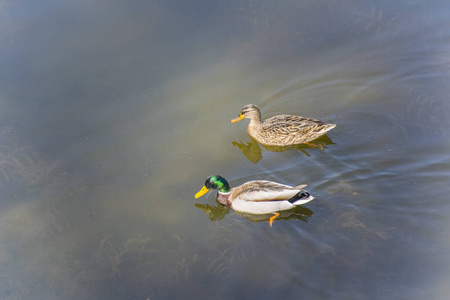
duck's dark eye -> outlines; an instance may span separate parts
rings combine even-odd
[[[207,182],[206,180],[205,185],[208,189],[215,189],[217,186],[214,182],[208,181]]]

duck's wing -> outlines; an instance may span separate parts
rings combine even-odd
[[[263,129],[274,133],[284,135],[297,134],[304,135],[314,131],[317,127],[323,125],[324,122],[313,118],[309,118],[305,117],[290,115],[280,115],[269,118],[262,123]]]
[[[296,186],[293,188],[301,190],[302,189],[308,185],[306,184],[301,184]]]
[[[247,201],[279,201],[288,200],[300,191],[299,188],[277,183],[275,182],[260,180],[254,180],[256,181],[251,181],[233,189],[232,194],[232,198]]]

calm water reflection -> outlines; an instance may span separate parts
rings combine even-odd
[[[447,299],[448,292],[450,236],[448,195],[450,171],[450,65],[450,8],[447,1],[398,1],[391,3],[340,1],[258,1],[197,3],[177,1],[41,1],[37,3],[4,0],[0,2],[0,299],[195,299],[212,297],[220,299]],[[217,204],[212,193],[200,200],[192,197],[210,174],[222,174],[235,186],[252,179],[268,179],[292,185],[306,183],[315,200],[284,215],[270,228],[264,216],[242,216]],[[250,138],[246,131],[247,122],[228,123],[248,102],[258,104],[265,118],[282,113],[314,117],[338,125],[319,141],[320,147],[301,146],[275,149],[264,147]]]
[[[334,144],[328,136],[325,135],[315,140],[314,139],[314,143],[289,146],[275,146],[261,145],[255,140],[249,136],[250,142],[234,141],[231,145],[238,147],[241,152],[246,156],[248,160],[256,164],[262,159],[262,151],[260,146],[269,151],[276,152],[282,152],[292,150],[297,150],[303,152],[307,156],[311,156],[311,149],[317,148],[325,151],[327,145]]]

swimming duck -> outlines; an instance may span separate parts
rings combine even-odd
[[[316,119],[291,115],[278,115],[261,122],[261,114],[259,108],[253,104],[248,104],[243,107],[238,117],[230,121],[233,123],[237,122],[245,118],[249,118],[250,122],[248,126],[248,131],[249,135],[262,144],[272,146],[284,146],[307,143],[318,138],[336,126],[335,124],[327,124],[322,121]]]
[[[270,214],[272,213],[276,214],[269,219],[271,227],[274,219],[279,216],[278,211],[290,210],[296,206],[304,204],[314,199],[308,192],[302,189],[307,185],[299,185],[294,187],[270,181],[262,180],[256,180],[247,182],[237,187],[230,188],[229,184],[226,179],[219,175],[215,175],[207,178],[203,187],[194,197],[199,198],[212,189],[218,189],[216,197],[217,201],[224,206],[229,207],[238,212],[253,214]]]

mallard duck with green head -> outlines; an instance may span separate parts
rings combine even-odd
[[[256,180],[247,182],[231,189],[226,179],[219,175],[215,175],[207,178],[203,187],[194,197],[199,198],[209,191],[214,189],[218,189],[216,198],[219,203],[225,206],[233,209],[238,212],[252,214],[276,214],[270,220],[270,227],[274,219],[279,216],[279,211],[289,210],[298,206],[306,203],[314,199],[308,192],[302,189],[307,185],[299,185],[294,187],[287,185],[265,180]]]
[[[248,104],[243,107],[238,117],[230,121],[234,123],[246,118],[250,119],[248,130],[249,135],[262,144],[272,146],[284,146],[307,143],[318,138],[336,126],[335,124],[327,124],[324,122],[316,119],[292,115],[278,115],[261,122],[261,114],[259,108],[253,104]]]

